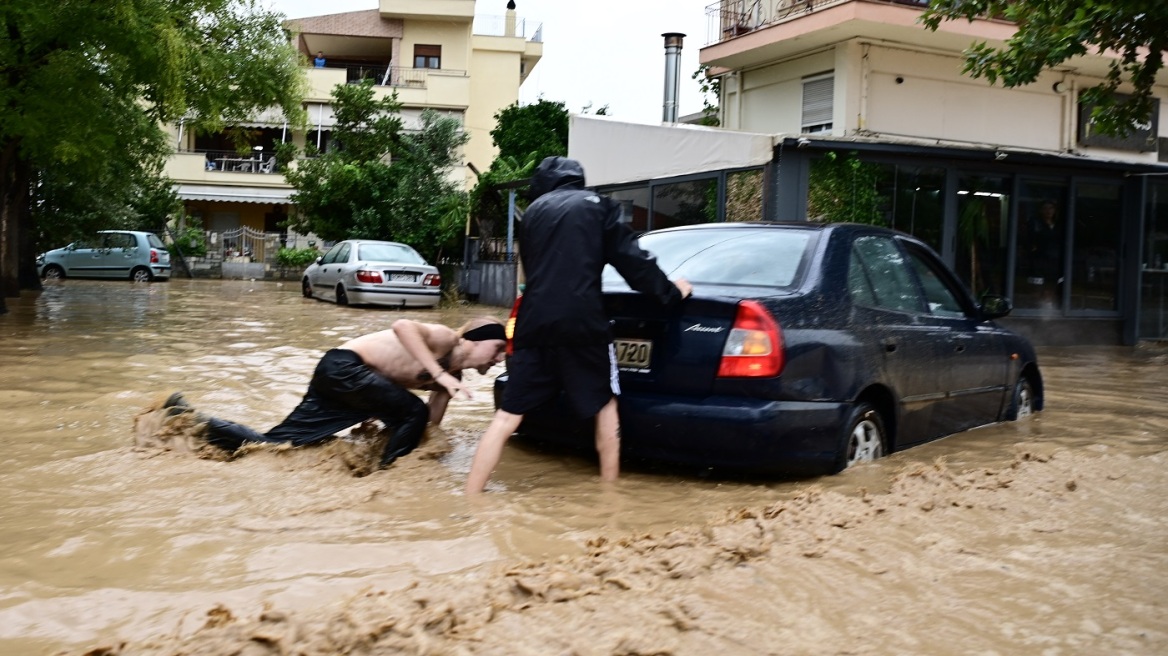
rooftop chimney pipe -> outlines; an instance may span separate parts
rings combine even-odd
[[[680,56],[685,33],[663,33],[665,52],[665,77],[663,115],[663,121],[669,123],[676,123],[678,116],[678,106],[680,63]]]

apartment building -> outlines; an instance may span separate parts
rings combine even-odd
[[[850,221],[858,217],[914,234],[933,246],[976,294],[990,292],[1010,295],[1016,306],[1009,320],[1041,343],[1134,343],[1141,339],[1168,339],[1168,140],[1159,127],[1168,123],[1168,105],[1160,101],[1151,119],[1126,139],[1109,138],[1094,131],[1079,92],[1103,81],[1112,57],[1090,53],[1042,73],[1035,84],[1009,89],[963,75],[962,51],[978,40],[1001,46],[1015,32],[1014,24],[997,19],[945,22],[933,33],[919,23],[925,0],[722,0],[707,7],[709,34],[699,57],[721,81],[720,130],[754,137],[715,172],[696,164],[681,172],[674,157],[667,175],[644,180],[597,178],[602,188],[627,201],[634,224],[643,229],[707,219],[838,220],[825,200],[843,201]],[[757,200],[752,214],[734,210],[735,181],[750,175]],[[684,197],[718,199],[716,207],[688,207],[684,218],[671,212]],[[1155,95],[1168,98],[1168,73],[1160,73]],[[694,139],[710,139],[685,126],[669,127]],[[763,163],[757,155],[760,139],[771,148]],[[613,127],[590,126],[595,133],[612,132]],[[572,142],[595,140],[590,134]]]
[[[451,174],[469,188],[475,182],[470,166],[485,170],[496,156],[490,135],[497,111],[518,101],[520,86],[542,56],[542,29],[517,15],[514,0],[497,0],[491,6],[471,0],[379,0],[378,8],[288,20],[287,26],[298,50],[304,55],[310,90],[305,102],[309,123],[307,131],[292,128],[277,109],[264,113],[245,125],[252,141],[250,150],[241,154],[226,134],[196,135],[179,124],[170,129],[178,149],[165,168],[185,206],[186,221],[230,240],[239,235],[284,232],[280,225],[294,209],[290,202],[291,190],[274,158],[276,145],[286,142],[328,150],[334,118],[330,94],[336,85],[372,80],[378,98],[397,93],[406,130],[417,126],[422,110],[429,108],[458,119],[470,138],[462,153],[462,165]],[[261,255],[241,243],[227,244],[229,256],[260,260]],[[304,246],[307,237],[288,234],[285,239]]]

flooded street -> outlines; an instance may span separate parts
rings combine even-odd
[[[10,314],[0,316],[0,535],[0,654],[611,654],[1168,654],[1168,347],[1044,349],[1039,352],[1047,387],[1047,410],[1030,420],[975,429],[829,478],[795,481],[711,480],[629,466],[615,487],[602,487],[592,460],[510,444],[485,498],[468,501],[461,492],[476,441],[490,419],[492,373],[466,376],[475,399],[453,401],[441,430],[431,429],[424,447],[385,470],[354,478],[335,448],[260,449],[229,462],[198,458],[189,451],[135,446],[134,417],[176,389],[201,411],[267,431],[299,402],[318,358],[327,349],[405,316],[456,326],[477,313],[506,317],[506,309],[471,306],[408,311],[340,307],[301,298],[296,283],[181,280],[146,285],[68,280],[9,302]]]

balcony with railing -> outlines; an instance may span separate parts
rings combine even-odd
[[[460,69],[437,69],[390,66],[387,60],[382,62],[339,62],[320,68],[310,68],[307,72],[312,91],[310,98],[328,101],[336,84],[355,84],[370,79],[376,87],[384,87],[378,95],[388,95],[396,91],[400,101],[408,105],[447,107],[466,107],[470,101],[470,88],[468,71]]]
[[[476,15],[472,27],[473,34],[477,36],[517,37],[542,44],[542,24],[517,16]]]
[[[707,30],[706,45],[716,44],[769,26],[794,20],[828,8],[852,2],[862,2],[913,7],[924,9],[928,4],[928,0],[721,0],[706,6]]]

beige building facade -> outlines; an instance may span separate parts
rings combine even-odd
[[[542,28],[518,16],[514,3],[497,2],[498,15],[477,14],[475,0],[381,0],[375,9],[288,20],[287,26],[298,50],[304,55],[309,88],[305,103],[308,120],[307,131],[290,126],[278,110],[266,112],[244,126],[252,142],[250,150],[241,154],[226,134],[195,135],[181,124],[170,127],[177,151],[165,168],[185,206],[186,222],[231,240],[238,234],[285,232],[280,225],[294,209],[290,201],[292,191],[275,161],[275,147],[285,142],[327,150],[335,121],[330,98],[334,86],[372,79],[378,97],[397,96],[406,130],[418,127],[422,110],[431,109],[458,120],[469,139],[451,176],[468,190],[475,183],[472,167],[486,171],[496,154],[490,135],[497,111],[518,101],[520,86],[542,56]],[[240,244],[228,244],[228,256],[257,261],[267,256]],[[312,236],[284,235],[281,244],[305,246]]]

